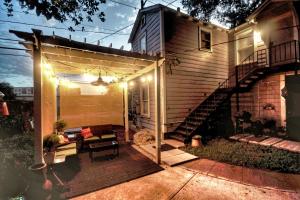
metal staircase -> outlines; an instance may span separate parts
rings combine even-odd
[[[238,93],[246,92],[250,90],[255,83],[263,78],[270,73],[277,72],[282,69],[285,70],[290,70],[291,64],[295,64],[296,69],[299,69],[299,62],[300,58],[299,53],[300,52],[299,45],[299,41],[293,40],[295,41],[286,42],[275,46],[271,46],[267,49],[262,49],[255,52],[248,57],[239,65],[235,67],[235,70],[224,82],[220,83],[216,90],[213,92],[191,112],[189,114],[172,133],[168,134],[168,137],[171,138],[182,141],[189,141],[193,135],[197,134],[197,130],[204,126],[206,121],[210,119],[214,115],[221,111],[221,108],[224,103],[229,101],[235,92],[238,97]]]

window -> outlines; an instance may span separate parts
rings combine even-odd
[[[141,53],[146,53],[147,52],[146,47],[146,35],[144,35],[140,40],[140,49]]]
[[[149,92],[149,83],[143,83],[140,88],[140,92],[141,108],[141,114],[147,117],[150,117],[150,109]]]
[[[141,18],[141,28],[143,28],[143,27],[146,23],[146,16],[144,14]]]
[[[211,51],[211,33],[210,31],[206,31],[201,29],[200,32],[200,49],[202,50],[206,50]]]

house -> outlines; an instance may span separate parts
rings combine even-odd
[[[33,87],[15,87],[14,86],[13,91],[16,96],[17,101],[18,100],[27,101],[33,101],[33,95],[34,97],[33,91]]]
[[[291,135],[299,128],[295,122],[300,115],[298,109],[294,84],[299,84],[297,73],[299,66],[299,1],[285,1],[267,0],[248,17],[247,22],[233,29],[226,29],[213,24],[200,21],[185,14],[159,4],[140,10],[129,38],[133,51],[150,54],[160,53],[165,60],[160,72],[161,90],[161,105],[162,127],[163,133],[172,133],[168,136],[184,141],[188,136],[198,133],[204,134],[203,129],[214,126],[222,121],[228,121],[227,125],[222,125],[221,130],[233,132],[232,128],[235,124],[235,116],[238,111],[249,111],[255,119],[275,119],[278,126],[286,126]],[[138,127],[154,131],[154,85],[147,78],[151,79],[153,72],[142,77],[138,77],[129,84],[130,103],[133,119]],[[285,100],[283,93],[285,89],[293,96]]]
[[[48,36],[34,29],[32,33],[10,30],[18,37],[26,41],[22,44],[32,53],[34,72],[35,163],[43,163],[42,138],[52,133],[54,123],[58,118],[66,119],[70,129],[78,126],[111,124],[124,125],[126,141],[129,141],[129,127],[147,129],[155,134],[156,144],[156,162],[160,162],[160,152],[161,139],[166,136],[185,141],[195,134],[211,134],[218,129],[232,135],[236,113],[244,110],[252,113],[256,119],[272,115],[280,126],[286,122],[292,136],[293,130],[297,130],[297,121],[299,106],[297,105],[299,77],[295,75],[299,69],[299,12],[299,3],[295,1],[287,1],[269,0],[262,4],[249,18],[245,24],[230,30],[205,22],[200,21],[188,15],[159,4],[141,9],[138,14],[129,38],[132,47],[132,51],[89,44],[54,35]],[[84,83],[82,77],[88,73],[97,77]],[[104,83],[104,76],[116,76],[116,81]],[[94,89],[98,91],[97,95],[89,93]],[[283,98],[287,96],[287,104]]]

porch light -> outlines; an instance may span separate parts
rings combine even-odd
[[[257,31],[254,31],[254,41],[255,43],[259,43],[262,42],[261,33]]]

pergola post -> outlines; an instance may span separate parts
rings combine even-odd
[[[160,164],[161,162],[161,118],[160,99],[160,70],[158,64],[158,59],[156,62],[154,77],[155,75],[155,132],[156,138],[155,136],[156,150],[156,160],[157,164]]]
[[[33,45],[33,67],[34,101],[34,161],[35,165],[44,164],[43,151],[43,129],[42,110],[43,85],[43,81],[41,59],[41,46],[40,37],[42,33],[42,31],[33,29],[34,36],[35,40],[35,42]]]
[[[128,111],[128,86],[127,81],[124,88],[124,115],[125,132],[125,141],[128,142],[129,142],[129,126]]]

